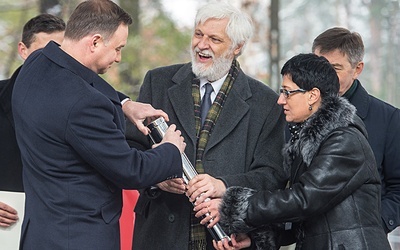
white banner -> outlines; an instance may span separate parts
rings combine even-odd
[[[19,249],[19,243],[20,239],[21,229],[24,213],[25,197],[25,193],[21,192],[12,192],[0,191],[0,201],[12,207],[17,210],[19,219],[15,224],[11,226],[6,228],[0,226],[0,234],[1,250],[15,250]]]

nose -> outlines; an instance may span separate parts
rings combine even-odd
[[[115,57],[115,62],[118,63],[120,62],[122,57],[121,52],[117,52],[116,59]]]
[[[283,93],[280,93],[277,101],[277,104],[282,105],[286,104],[286,98],[285,98]]]
[[[198,46],[200,49],[209,48],[209,38],[205,36],[203,36],[200,40],[198,44]]]

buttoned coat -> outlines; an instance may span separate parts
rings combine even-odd
[[[365,124],[368,134],[368,140],[373,150],[379,173],[380,173],[382,184],[382,191],[381,195],[382,207],[381,213],[385,231],[388,232],[393,230],[400,225],[400,211],[399,207],[400,199],[400,111],[399,109],[372,96],[364,89],[359,81],[358,86],[354,93],[349,100],[357,109],[357,115],[359,115]]]
[[[182,171],[180,154],[177,147],[169,143],[163,144],[153,150],[142,152],[130,148],[124,137],[125,121],[117,91],[95,73],[84,66],[60,49],[56,43],[50,42],[43,50],[32,53],[25,62],[17,78],[12,97],[12,104],[17,140],[20,147],[23,164],[23,177],[26,196],[25,214],[21,235],[21,249],[120,249],[119,221],[122,196],[121,189],[134,189],[144,187],[178,175]]]
[[[276,103],[278,95],[264,84],[246,75],[240,71],[227,98],[204,151],[203,166],[206,173],[223,181],[227,187],[235,185],[241,185],[250,186],[256,189],[275,189],[283,187],[286,176],[283,172],[281,150],[284,143],[284,117],[281,107]],[[189,240],[190,216],[193,207],[185,195],[179,195],[157,190],[148,190],[142,190],[135,209],[136,214],[133,244],[133,249],[187,249]],[[147,73],[140,91],[138,101],[150,103],[156,108],[162,109],[169,115],[170,123],[176,124],[178,129],[181,130],[187,144],[185,152],[193,165],[195,158],[196,145],[197,141],[195,127],[194,103],[192,96],[192,82],[194,78],[190,63],[164,67],[152,70]],[[132,124],[128,124],[127,131],[127,139],[138,138],[136,129]],[[148,140],[144,139],[138,143],[149,147]],[[208,248],[212,250],[212,245],[208,244]],[[137,144],[137,140],[131,144]]]

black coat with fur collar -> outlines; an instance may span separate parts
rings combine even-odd
[[[292,232],[297,235],[297,249],[391,249],[383,230],[380,215],[380,179],[372,151],[366,139],[366,133],[363,123],[355,114],[355,108],[343,98],[339,97],[326,98],[320,109],[304,123],[299,135],[299,139],[292,143],[288,143],[283,150],[284,164],[291,173],[289,188],[284,190],[258,192],[247,188],[239,187],[229,188],[225,194],[221,208],[221,224],[227,232],[253,232],[254,242],[258,249],[275,249],[276,240],[270,230],[260,231],[260,227],[274,223],[293,222]]]

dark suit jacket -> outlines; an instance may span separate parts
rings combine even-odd
[[[227,98],[204,152],[203,164],[205,172],[224,181],[227,187],[238,185],[260,189],[274,189],[281,188],[286,177],[282,169],[282,160],[281,151],[284,141],[284,118],[282,109],[276,102],[278,97],[276,93],[262,83],[247,76],[241,71],[238,75]],[[161,191],[157,192],[146,191],[142,191],[135,209],[136,215],[135,222],[134,249],[187,249],[189,240],[190,214],[193,208],[185,195],[178,195]],[[146,76],[140,92],[138,100],[152,104],[154,107],[163,109],[169,116],[170,122],[176,125],[181,130],[187,144],[185,152],[193,164],[195,160],[196,143],[194,107],[192,95],[192,81],[194,76],[191,70],[191,64],[180,64],[161,68],[149,71]],[[127,138],[137,142],[138,135],[134,126],[130,124],[127,128]],[[144,140],[140,144],[144,144],[148,141]]]
[[[17,139],[21,152],[24,167],[23,176],[26,198],[25,214],[21,236],[21,249],[119,249],[120,242],[118,221],[121,210],[121,189],[135,189],[147,186],[181,174],[181,157],[179,151],[174,145],[167,143],[153,150],[142,152],[130,148],[125,139],[124,132],[125,122],[118,96],[115,90],[99,76],[62,51],[54,42],[50,42],[42,51],[34,52],[25,62],[17,78],[12,97],[12,103]]]
[[[11,96],[15,81],[20,69],[18,68],[10,79],[0,81],[0,190],[5,191],[23,192],[22,173],[22,165],[19,148],[16,139],[11,107]]]
[[[386,232],[394,230],[400,223],[400,110],[368,94],[358,81],[358,87],[352,96],[349,101],[357,108],[357,113],[362,119],[365,124],[368,134],[368,140],[373,150],[382,182],[382,217],[385,227]]]

